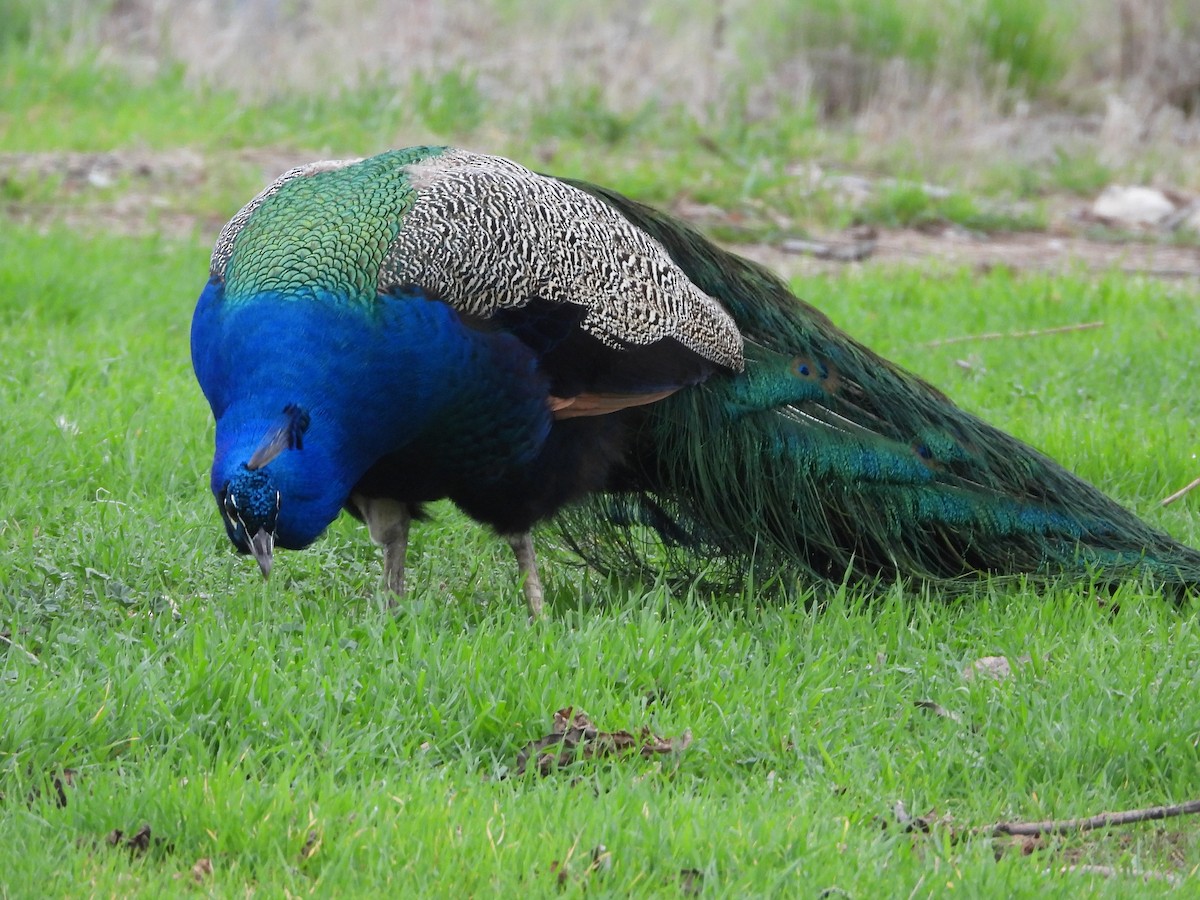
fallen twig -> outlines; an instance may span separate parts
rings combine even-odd
[[[927,710],[931,712],[936,716],[946,718],[957,723],[962,724],[963,720],[959,714],[942,706],[934,701],[925,699],[914,701],[914,705],[918,708]]]
[[[809,255],[816,258],[842,262],[856,262],[864,260],[873,254],[876,248],[876,240],[856,241],[852,243],[843,243],[812,241],[796,238],[783,241],[779,246],[784,252]]]
[[[932,340],[923,344],[924,347],[931,348],[974,341],[985,341],[1005,339],[1021,339],[1097,329],[1104,326],[1104,321],[1095,321],[1055,327],[1044,329],[1010,332],[990,332],[972,335],[966,335]]]
[[[1200,485],[1200,476],[1187,485],[1175,492],[1161,501],[1161,506],[1166,506],[1180,499]]]
[[[948,815],[936,819],[932,816],[912,817],[901,800],[893,804],[893,816],[906,833],[930,834],[937,826],[950,826],[948,838],[954,844],[983,836],[992,837],[995,856],[997,862],[1011,850],[1026,856],[1049,848],[1043,837],[1049,835],[1065,835],[1148,821],[1165,819],[1183,815],[1200,813],[1200,798],[1179,804],[1105,813],[1083,818],[1034,822],[1003,822],[984,827],[959,829],[954,827]],[[1058,873],[1075,873],[1099,875],[1107,877],[1126,876],[1165,881],[1174,884],[1180,880],[1175,874],[1156,870],[1134,871],[1109,866],[1078,863],[1044,870],[1045,874]],[[889,823],[883,820],[884,829]]]
[[[1097,875],[1105,877],[1132,876],[1140,878],[1144,881],[1159,880],[1174,884],[1179,883],[1180,879],[1172,873],[1149,870],[1143,871],[1122,870],[1111,866],[1099,865],[1069,865],[1060,868],[1056,871],[1060,874],[1075,873]],[[1053,874],[1055,870],[1047,869],[1044,874]]]
[[[1184,815],[1200,813],[1200,800],[1193,800],[1181,804],[1160,806],[1127,811],[1104,813],[1084,818],[1021,823],[999,823],[989,828],[992,836],[1013,835],[1036,836],[1046,834],[1065,834],[1111,827]]]
[[[37,656],[15,641],[6,633],[0,631],[0,640],[6,643],[11,647],[25,654],[28,659],[36,665],[41,665],[40,660]]]

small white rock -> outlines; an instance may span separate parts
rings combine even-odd
[[[98,168],[92,168],[87,175],[87,181],[93,188],[104,189],[112,186],[115,182],[114,176],[110,173]]]
[[[1175,205],[1163,192],[1156,189],[1136,186],[1109,185],[1094,202],[1091,211],[1093,216],[1116,224],[1129,225],[1154,225],[1159,223],[1175,210]]]

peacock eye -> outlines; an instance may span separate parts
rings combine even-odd
[[[226,519],[231,527],[235,526],[240,517],[240,510],[237,504],[235,496],[229,491],[228,484],[221,491],[219,498],[219,504],[222,514]]]

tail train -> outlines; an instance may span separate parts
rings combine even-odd
[[[716,572],[739,576],[751,565],[760,572],[790,572],[832,583],[850,578],[886,581],[909,576],[946,584],[977,574],[1086,578],[1109,583],[1147,575],[1164,585],[1193,589],[1200,586],[1200,553],[1151,526],[1049,457],[954,405],[942,392],[854,341],[762,267],[714,246],[691,228],[611,191],[576,182],[661,242],[688,277],[728,309],[745,338],[745,371],[737,376],[712,379],[647,408],[636,429],[635,450],[614,494],[593,496],[585,505],[559,513],[559,533],[572,548],[598,567],[660,568],[664,546],[674,565],[693,576]],[[639,526],[650,529],[658,540],[638,539]]]

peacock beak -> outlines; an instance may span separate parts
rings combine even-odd
[[[264,579],[268,578],[272,567],[273,557],[274,534],[261,527],[250,540],[251,550],[262,572]]]

